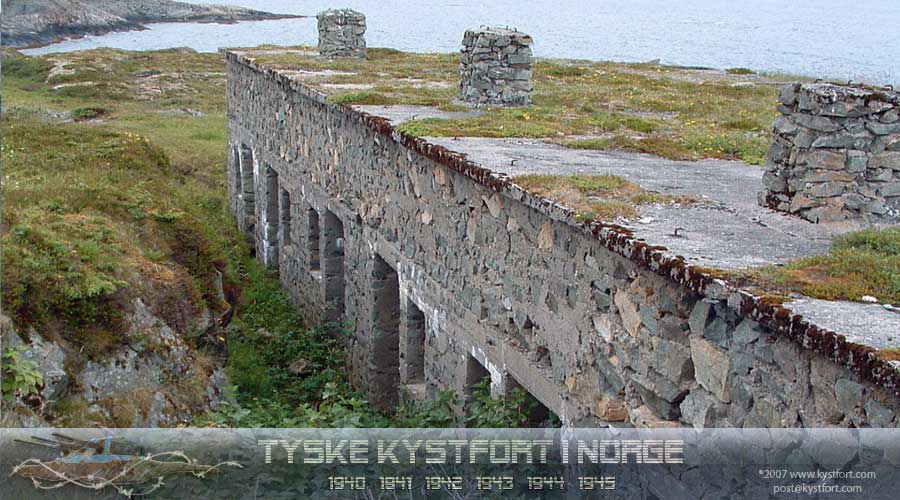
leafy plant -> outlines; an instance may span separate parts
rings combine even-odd
[[[2,390],[4,399],[10,401],[17,397],[21,398],[31,394],[39,394],[40,389],[43,385],[43,376],[35,362],[24,358],[22,354],[26,349],[23,345],[16,348],[7,348],[2,355]]]
[[[392,426],[406,428],[446,428],[459,426],[463,423],[461,418],[454,409],[458,404],[459,398],[453,390],[439,392],[436,398],[414,403],[407,402],[401,405],[393,419]]]
[[[503,428],[522,427],[529,423],[530,418],[539,407],[539,403],[521,388],[514,388],[508,395],[495,399],[491,397],[490,379],[487,377],[473,387],[470,415],[467,421],[468,427],[479,428]]]

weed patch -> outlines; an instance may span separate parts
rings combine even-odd
[[[788,292],[798,292],[812,297],[830,300],[844,300],[859,301],[866,295],[876,297],[881,303],[900,304],[900,228],[893,227],[885,229],[869,229],[844,235],[836,238],[830,251],[823,255],[813,256],[792,261],[781,267],[771,266],[749,272],[751,280],[767,289],[782,290]]]

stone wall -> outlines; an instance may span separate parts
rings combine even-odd
[[[858,219],[876,222],[900,222],[900,96],[897,92],[817,83],[788,85],[781,90],[779,110],[781,115],[774,124],[773,143],[769,151],[763,180],[766,190],[759,195],[761,204],[778,210],[793,213],[813,222]]]
[[[788,330],[778,332],[750,318],[755,308],[743,295],[725,290],[718,281],[699,278],[673,258],[660,257],[610,227],[577,225],[565,210],[527,193],[503,178],[424,140],[398,134],[386,120],[327,103],[324,96],[287,76],[228,53],[228,97],[229,185],[234,213],[246,229],[249,210],[256,214],[254,232],[257,257],[277,268],[284,286],[309,320],[329,318],[349,325],[349,366],[353,383],[368,390],[372,403],[389,409],[401,397],[452,389],[462,396],[487,375],[496,395],[521,386],[568,425],[777,427],[782,426],[896,426],[899,404],[891,382],[871,382],[872,364],[861,375],[815,351],[847,355],[846,343],[833,337],[798,337],[802,324],[787,317]],[[252,171],[255,197],[249,202],[241,172]],[[264,203],[275,191],[282,204]],[[275,205],[282,214],[274,218],[265,212]],[[851,355],[858,362],[869,359],[865,352]]]
[[[366,43],[365,39],[366,23],[366,18],[364,14],[350,9],[329,9],[317,15],[319,38],[318,49],[321,56],[330,58],[339,57],[366,57]]]
[[[477,104],[509,106],[529,105],[533,88],[530,82],[532,61],[531,37],[515,30],[503,29],[484,28],[477,30],[466,30],[462,44],[459,72],[459,87],[458,91],[460,99]]]

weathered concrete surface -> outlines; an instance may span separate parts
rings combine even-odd
[[[826,253],[834,236],[861,227],[854,222],[812,224],[805,220],[788,216],[758,205],[756,194],[762,186],[763,169],[735,161],[709,160],[694,162],[676,162],[649,155],[623,152],[574,150],[538,140],[474,138],[431,138],[427,140],[466,154],[472,160],[513,177],[530,174],[612,174],[621,176],[646,188],[663,194],[699,196],[714,203],[707,206],[685,206],[679,207],[656,205],[640,207],[641,219],[625,223],[636,236],[653,245],[659,245],[699,266],[737,270],[770,264],[779,264],[795,258]],[[845,335],[850,341],[878,349],[900,345],[900,315],[882,307],[844,301],[835,302],[803,298],[784,306],[817,324]]]
[[[900,313],[887,309],[881,305],[875,304],[864,304],[841,301],[828,301],[804,297],[792,301],[785,305],[795,312],[824,327],[845,334],[848,341],[867,345],[877,349],[896,347],[900,344]]]
[[[762,169],[739,162],[715,160],[692,162],[676,162],[648,155],[609,151],[595,151],[571,149],[538,140],[474,138],[428,138],[429,141],[466,154],[468,158],[497,172],[502,172],[512,177],[529,174],[584,175],[611,174],[621,176],[647,189],[665,194],[698,196],[711,202],[708,206],[640,206],[641,219],[624,223],[650,244],[665,246],[674,253],[697,265],[727,269],[736,269],[781,262],[797,257],[826,252],[834,235],[853,229],[853,225],[814,225],[758,206],[755,192],[761,187]]]
[[[465,111],[444,111],[433,107],[409,105],[362,105],[353,107],[357,109],[373,115],[385,118],[394,123],[400,123],[411,120],[418,120],[431,118],[444,119],[461,119],[479,116],[482,112],[477,110]]]
[[[520,385],[569,425],[692,426],[891,426],[900,410],[900,372],[864,346],[794,316],[791,312],[729,285],[635,232],[598,221],[580,222],[570,210],[521,189],[509,176],[484,167],[510,171],[459,146],[466,141],[449,139],[452,149],[398,133],[387,119],[327,103],[324,95],[290,75],[257,64],[236,53],[228,53],[228,131],[230,204],[241,227],[249,232],[259,258],[278,270],[283,284],[308,317],[341,320],[350,326],[348,364],[354,384],[368,390],[372,403],[389,408],[406,385],[424,384],[429,395],[448,388],[463,394],[486,375],[495,394]],[[663,182],[657,174],[638,171],[663,189],[682,190],[692,187],[740,208],[748,202],[737,186],[724,186],[719,193],[689,173],[700,166],[662,163],[684,172]],[[566,152],[536,142],[533,153],[545,154],[548,166]],[[797,239],[778,234],[779,242],[804,241],[812,248],[821,243],[814,235]],[[606,156],[612,174],[622,158]],[[722,163],[722,171],[741,165]],[[424,366],[424,383],[417,373]]]

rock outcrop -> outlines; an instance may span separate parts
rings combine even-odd
[[[287,18],[296,16],[274,14],[240,7],[196,5],[166,0],[8,0],[3,2],[3,15],[0,24],[3,45],[18,47],[52,43],[68,37],[103,34],[110,32],[143,29],[143,23],[185,21],[200,22],[233,22],[243,20],[257,20]]]
[[[135,299],[126,318],[129,328],[126,333],[128,344],[104,359],[85,360],[81,353],[65,342],[46,339],[32,328],[23,336],[16,332],[9,318],[0,315],[0,351],[19,349],[22,358],[33,363],[41,374],[43,383],[38,393],[23,399],[15,398],[4,403],[0,427],[82,426],[133,427],[169,427],[189,422],[194,415],[216,408],[225,398],[225,388],[228,382],[223,370],[213,359],[197,350],[139,299]],[[204,310],[196,325],[202,327],[215,319]]]

